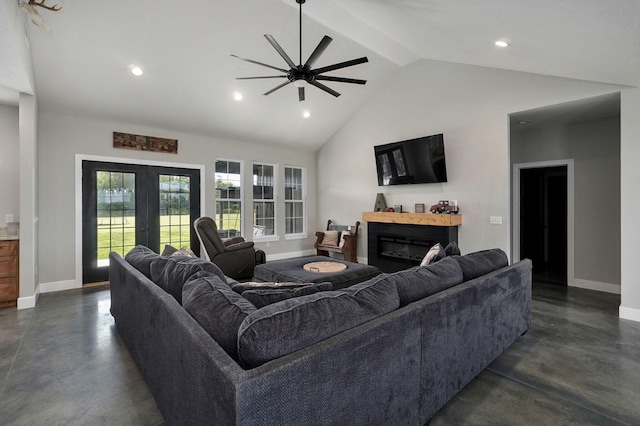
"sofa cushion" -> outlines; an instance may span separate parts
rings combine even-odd
[[[240,294],[248,290],[277,290],[285,288],[295,288],[307,286],[312,283],[306,282],[237,282],[231,285],[233,290]]]
[[[234,291],[216,275],[206,272],[200,272],[187,281],[184,285],[182,292],[183,307],[203,328],[234,360],[238,361],[237,348],[237,335],[240,325],[247,315],[257,310],[252,304]]]
[[[448,257],[431,265],[417,267],[387,275],[384,279],[390,280],[396,285],[399,296],[400,306],[404,306],[408,304],[434,294],[463,282],[463,273],[461,268],[457,261],[452,258]]]
[[[457,244],[457,243],[452,241],[446,245],[444,249],[446,257],[447,256],[457,256],[461,255],[461,252]]]
[[[280,301],[325,291],[329,291],[333,290],[333,285],[329,282],[325,282],[323,283],[313,283],[297,287],[273,288],[256,288],[245,291],[241,293],[242,296],[253,304],[257,309]]]
[[[261,308],[247,316],[242,323],[238,332],[238,356],[241,364],[246,368],[253,368],[269,361],[301,349],[397,309],[400,303],[394,283],[375,278],[341,290],[322,292],[281,301]]]
[[[464,281],[468,281],[508,265],[508,259],[506,253],[500,249],[490,249],[472,253],[462,256],[453,257],[459,264],[462,270]]]
[[[173,296],[180,303],[182,303],[182,287],[189,278],[195,274],[202,271],[207,271],[219,277],[226,284],[226,279],[224,275],[217,265],[204,259],[179,256],[168,256],[170,257],[159,256],[151,262],[151,280]]]
[[[128,252],[125,256],[125,260],[131,265],[143,274],[148,278],[151,278],[151,274],[150,270],[151,264],[153,260],[160,256],[152,250],[147,247],[143,245],[137,245]]]

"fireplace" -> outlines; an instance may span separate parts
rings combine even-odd
[[[369,221],[368,226],[368,264],[375,266],[386,272],[393,272],[419,265],[427,252],[434,244],[439,243],[444,247],[450,242],[458,242],[458,226],[444,226],[373,222]]]

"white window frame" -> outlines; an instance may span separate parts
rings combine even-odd
[[[218,161],[225,162],[232,162],[240,164],[240,183],[239,187],[240,191],[240,198],[221,198],[219,199],[214,196],[214,220],[217,226],[217,202],[219,201],[223,202],[227,201],[236,202],[240,202],[240,235],[244,237],[245,233],[244,232],[245,208],[244,197],[244,161],[236,159],[226,158],[219,157],[221,158],[215,158],[214,167],[213,185],[215,191],[217,190],[216,185],[216,167]]]
[[[283,183],[285,188],[285,196],[284,194],[285,202],[285,240],[305,239],[308,237],[307,226],[307,184],[307,175],[305,167],[292,165],[285,165],[285,178]],[[286,225],[287,217],[287,203],[302,203],[302,232],[294,233],[287,233]],[[302,194],[300,200],[287,199],[286,182],[287,169],[300,170],[301,172],[301,178]]]
[[[264,202],[273,204],[273,220],[274,226],[273,231],[273,235],[265,235],[265,236],[253,235],[253,241],[258,242],[264,242],[279,241],[280,238],[278,234],[278,205],[277,201],[278,197],[278,187],[279,183],[278,174],[279,169],[277,164],[269,163],[258,161],[254,161],[252,164],[251,177],[251,193],[252,199],[251,210],[252,226],[255,226],[254,205],[257,202],[265,203]],[[254,178],[253,169],[255,165],[264,166],[268,166],[273,168],[273,199],[256,199],[253,194]]]

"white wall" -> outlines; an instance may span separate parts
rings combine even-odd
[[[6,226],[5,221],[5,214],[13,214],[16,221],[19,220],[19,119],[18,107],[0,105],[0,226]]]
[[[435,204],[439,199],[458,200],[463,218],[459,233],[459,243],[464,253],[491,247],[500,247],[509,253],[510,229],[510,213],[509,113],[565,102],[617,91],[618,86],[428,60],[421,60],[399,70],[359,111],[317,154],[318,181],[323,184],[318,189],[318,218],[331,218],[348,223],[361,216],[362,211],[372,211],[376,192],[384,192],[388,205],[401,204],[411,212],[415,203]],[[373,145],[444,132],[449,183],[390,187],[377,187]],[[359,256],[366,256],[366,226],[358,246]],[[489,225],[489,216],[502,216],[503,225]]]
[[[522,163],[570,159],[574,159],[575,197],[575,238],[574,242],[575,274],[575,283],[569,283],[581,286],[586,285],[620,294],[620,216],[619,212],[620,200],[620,117],[610,118],[578,123],[553,125],[511,130],[511,163]]]
[[[205,174],[201,178],[206,187],[204,215],[214,216],[214,164],[216,157],[244,160],[245,184],[251,184],[252,161],[260,161],[279,165],[278,178],[283,179],[285,165],[303,166],[307,169],[309,191],[307,202],[309,237],[305,239],[288,241],[284,239],[284,193],[278,193],[278,224],[280,240],[276,242],[258,243],[258,247],[266,251],[268,259],[302,253],[306,250],[313,249],[316,205],[315,200],[315,153],[277,148],[250,143],[209,137],[135,125],[73,116],[47,111],[41,111],[39,123],[40,191],[40,283],[51,284],[75,279],[76,228],[74,210],[77,196],[72,189],[76,187],[75,176],[75,155],[112,157],[148,161],[197,165],[205,165]],[[114,131],[178,139],[178,155],[112,148],[112,135]],[[251,229],[252,193],[244,190],[245,214],[245,233]]]
[[[640,225],[638,219],[640,215],[640,119],[640,89],[635,88],[622,91],[621,96],[621,225],[622,232],[621,239],[621,251],[622,255],[621,264],[622,297],[620,309],[620,317],[640,321],[640,263],[638,259],[638,249],[640,245]]]

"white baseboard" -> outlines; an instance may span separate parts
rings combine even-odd
[[[317,250],[313,249],[309,250],[299,251],[293,252],[273,254],[266,254],[267,261],[283,260],[286,259],[299,257],[315,255]]]
[[[604,292],[616,294],[621,294],[621,286],[619,285],[608,283],[591,281],[582,279],[575,278],[574,282],[571,286],[586,289]]]
[[[76,280],[65,280],[67,281],[62,281],[46,283],[41,283],[39,287],[41,293],[46,293],[73,289],[82,288],[77,284]]]
[[[23,297],[19,297],[17,301],[17,308],[18,310],[35,308],[40,292],[40,287],[38,286],[33,296]]]
[[[631,320],[633,321],[640,322],[640,309],[637,309],[620,306],[619,309],[619,317],[623,319]]]

